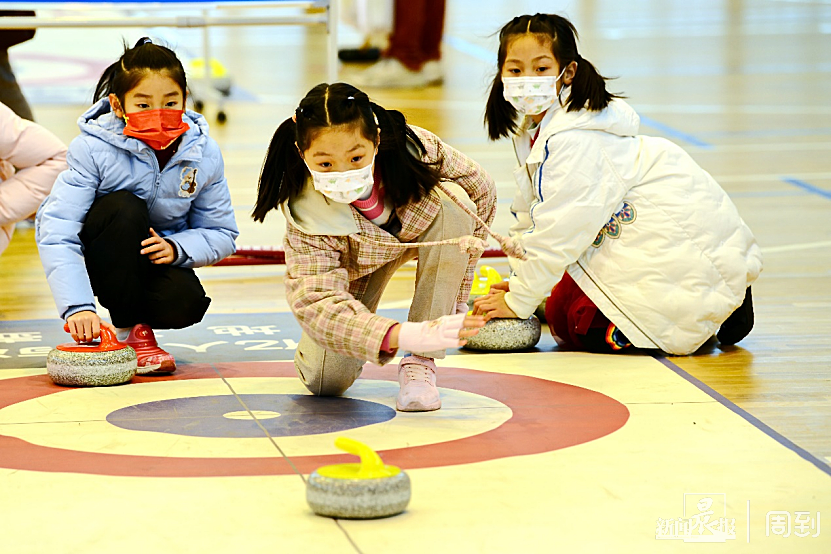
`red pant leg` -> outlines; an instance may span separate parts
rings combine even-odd
[[[551,332],[564,342],[564,347],[579,350],[586,349],[581,339],[591,327],[606,327],[609,322],[573,280],[566,272],[559,283],[555,286],[546,302],[545,316]]]
[[[385,56],[397,59],[408,68],[415,71],[420,70],[425,62],[440,59],[440,45],[443,32],[445,5],[446,0],[395,0],[393,30],[390,36],[390,44]]]
[[[446,0],[426,0],[427,20],[422,35],[422,50],[425,62],[437,60],[441,59],[441,42],[442,42]]]

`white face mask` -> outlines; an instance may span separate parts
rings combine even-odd
[[[374,162],[374,156],[372,162],[364,168],[342,172],[320,172],[309,169],[313,179],[314,189],[336,202],[349,204],[357,200],[373,187],[374,179],[373,174]]]
[[[519,112],[526,115],[537,115],[544,112],[556,104],[562,105],[557,90],[557,82],[564,75],[565,67],[558,77],[548,76],[520,77],[503,77],[503,97]]]

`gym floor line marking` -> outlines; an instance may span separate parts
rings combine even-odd
[[[811,193],[823,197],[827,199],[831,199],[831,191],[818,187],[800,179],[789,177],[783,177],[781,180],[786,183],[798,187]]]
[[[795,453],[831,477],[831,465],[796,444],[715,390],[681,368],[664,356],[656,355],[655,359],[680,376],[716,400],[730,410],[744,419],[749,423],[777,442]]]
[[[783,252],[788,252],[802,250],[806,250],[818,248],[822,248],[831,246],[831,241],[818,241],[820,242],[802,243],[769,247],[764,247],[761,249],[763,254],[771,254]]]
[[[465,40],[457,36],[450,35],[446,35],[443,40],[444,43],[460,52],[468,55],[476,59],[492,65],[496,65],[496,52]]]
[[[642,125],[646,125],[662,132],[670,137],[683,141],[700,148],[710,150],[714,148],[712,144],[702,140],[691,134],[681,131],[670,126],[648,117],[639,112],[638,113]]]

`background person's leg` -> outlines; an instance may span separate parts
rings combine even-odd
[[[441,57],[441,44],[443,35],[445,8],[446,0],[425,0],[425,11],[429,14],[422,27],[421,46],[420,50],[423,56],[423,63],[433,61],[438,61]]]
[[[8,50],[0,49],[0,101],[11,109],[20,117],[34,122],[33,114],[27,100],[23,94],[17,81],[10,63],[8,55]]]
[[[427,6],[430,2],[426,0],[395,0],[393,22],[393,30],[390,36],[390,44],[385,56],[390,58],[394,58],[401,62],[405,67],[413,71],[418,71],[427,60],[426,53],[422,50],[425,39],[425,31],[430,26],[429,22],[431,15],[427,10]]]

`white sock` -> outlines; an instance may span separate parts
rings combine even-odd
[[[116,328],[116,336],[119,341],[124,341],[128,337],[130,332],[132,329],[132,327],[128,327],[126,328]]]

